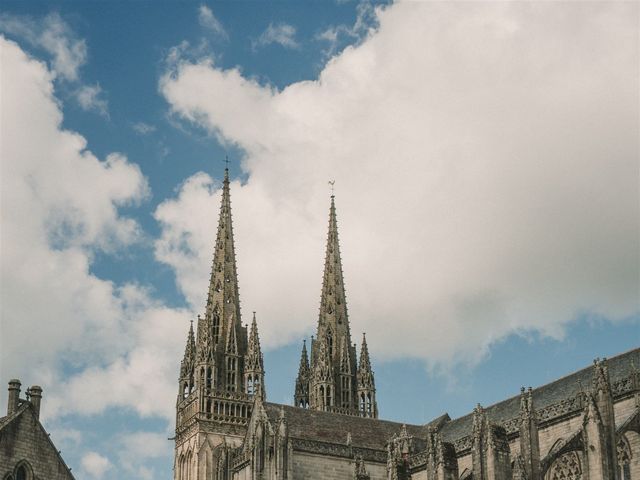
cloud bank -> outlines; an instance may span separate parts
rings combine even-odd
[[[232,185],[243,312],[257,309],[265,344],[272,347],[311,333],[317,318],[329,199],[327,180],[336,179],[338,215],[350,316],[354,332],[366,330],[377,358],[412,356],[431,362],[477,361],[492,343],[508,334],[531,331],[559,337],[567,323],[581,316],[600,316],[616,322],[639,312],[638,91],[637,4],[525,3],[476,4],[403,2],[375,11],[380,26],[360,43],[333,57],[315,81],[296,82],[279,91],[243,76],[239,69],[222,70],[210,59],[198,62],[178,60],[159,83],[174,115],[205,128],[243,151],[247,183]],[[185,181],[175,199],[166,200],[155,213],[164,230],[155,250],[158,258],[176,269],[178,285],[197,310],[202,308],[214,238],[219,186],[202,173]]]
[[[140,285],[128,284],[116,285],[93,274],[91,268],[94,256],[120,253],[144,239],[137,222],[121,213],[121,207],[134,206],[148,198],[149,191],[146,180],[137,166],[116,152],[101,160],[88,150],[85,138],[64,128],[60,103],[54,93],[54,73],[44,64],[30,57],[15,43],[0,36],[3,66],[0,79],[3,97],[1,113],[2,139],[0,143],[1,214],[0,311],[0,378],[17,378],[45,386],[43,409],[44,421],[70,414],[99,414],[114,406],[144,417],[155,416],[171,421],[175,414],[171,400],[175,394],[176,359],[180,358],[183,347],[182,339],[191,313],[185,310],[167,308]],[[87,451],[82,463],[85,470],[97,479],[108,470],[109,459]]]

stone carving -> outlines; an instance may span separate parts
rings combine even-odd
[[[580,480],[582,477],[582,467],[577,452],[569,452],[560,456],[552,465],[550,469],[549,480]]]

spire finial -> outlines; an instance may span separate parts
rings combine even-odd
[[[228,155],[225,155],[224,163],[225,163],[224,177],[224,181],[227,182],[229,181],[229,160]]]
[[[334,198],[334,190],[335,180],[331,180],[327,183],[330,185],[331,191],[331,198]]]

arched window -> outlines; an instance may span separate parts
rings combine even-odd
[[[631,473],[630,469],[631,457],[631,451],[628,442],[626,438],[623,434],[617,444],[617,462],[618,476],[619,480],[631,480]]]
[[[33,478],[32,474],[32,470],[30,466],[27,462],[23,461],[17,465],[14,475],[16,480],[30,480]]]
[[[556,459],[550,469],[548,480],[580,480],[582,477],[582,471],[580,459],[576,452],[567,452]]]

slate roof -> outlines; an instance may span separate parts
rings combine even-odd
[[[590,390],[592,385],[593,365],[585,368],[547,384],[537,388],[533,389],[533,398],[536,411],[576,395],[581,391]],[[631,375],[633,367],[640,368],[640,347],[608,359],[607,364],[611,383]],[[501,423],[519,416],[520,396],[518,395],[485,408],[488,417],[492,422]],[[472,427],[473,415],[469,414],[447,423],[442,429],[444,441],[453,442],[471,433]]]
[[[384,420],[359,417],[327,412],[318,411],[266,402],[264,406],[270,421],[275,422],[280,416],[280,410],[284,409],[290,437],[301,439],[345,445],[347,444],[347,433],[351,434],[351,444],[355,447],[385,450],[386,442],[395,434],[399,434],[403,424]],[[426,437],[426,426],[406,424],[408,433],[419,438]]]
[[[11,414],[0,418],[0,432],[15,419],[19,417],[26,408],[28,408],[28,403],[24,402]]]

